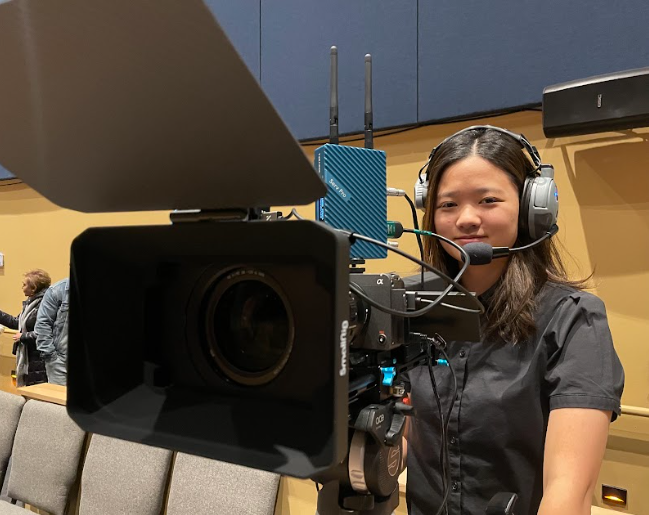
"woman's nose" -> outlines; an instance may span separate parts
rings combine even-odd
[[[465,206],[460,210],[458,218],[457,217],[456,225],[461,228],[480,226],[481,220],[477,211],[473,206]]]

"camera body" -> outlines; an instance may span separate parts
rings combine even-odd
[[[350,351],[362,350],[382,352],[395,350],[401,346],[416,342],[421,335],[431,336],[438,334],[449,340],[480,341],[480,321],[476,313],[467,312],[475,307],[474,301],[468,296],[454,292],[446,292],[443,302],[424,315],[408,318],[388,313],[370,305],[357,295],[350,293]],[[363,273],[350,273],[350,284],[357,286],[367,297],[387,308],[401,312],[414,311],[422,308],[442,295],[447,284],[438,276],[427,271],[422,282],[420,275],[402,277],[394,273],[367,274]],[[352,272],[356,272],[357,268],[352,266]]]
[[[405,342],[407,328],[404,318],[396,317],[372,307],[355,294],[350,293],[350,325],[351,329],[350,342],[350,350],[387,351],[399,346]],[[406,293],[403,280],[395,274],[386,273],[376,274],[352,273],[350,277],[350,283],[355,285],[369,297],[384,306],[397,310],[406,311]]]

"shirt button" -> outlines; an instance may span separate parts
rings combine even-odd
[[[456,492],[458,491],[460,486],[458,482],[457,481],[453,481],[452,485],[452,489],[455,493]]]
[[[467,355],[466,354],[465,350],[461,350],[459,353],[459,355],[462,359],[463,358]]]
[[[455,437],[451,437],[450,442],[453,446],[454,445],[457,443],[457,439]]]

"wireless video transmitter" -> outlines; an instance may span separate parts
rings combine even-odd
[[[372,70],[371,56],[367,53],[365,60],[365,148],[338,145],[338,136],[337,47],[333,46],[331,51],[330,142],[315,150],[315,167],[327,185],[327,195],[316,202],[316,219],[322,221],[335,228],[353,231],[386,243],[387,237],[386,155],[384,151],[373,149]],[[387,249],[362,241],[357,241],[350,248],[350,258],[371,259],[387,257]]]

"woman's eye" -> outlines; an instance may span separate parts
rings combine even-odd
[[[450,208],[455,206],[455,203],[448,201],[446,202],[444,202],[440,203],[438,207],[441,208]]]
[[[489,204],[495,203],[499,200],[493,197],[487,197],[482,200],[482,203]]]

